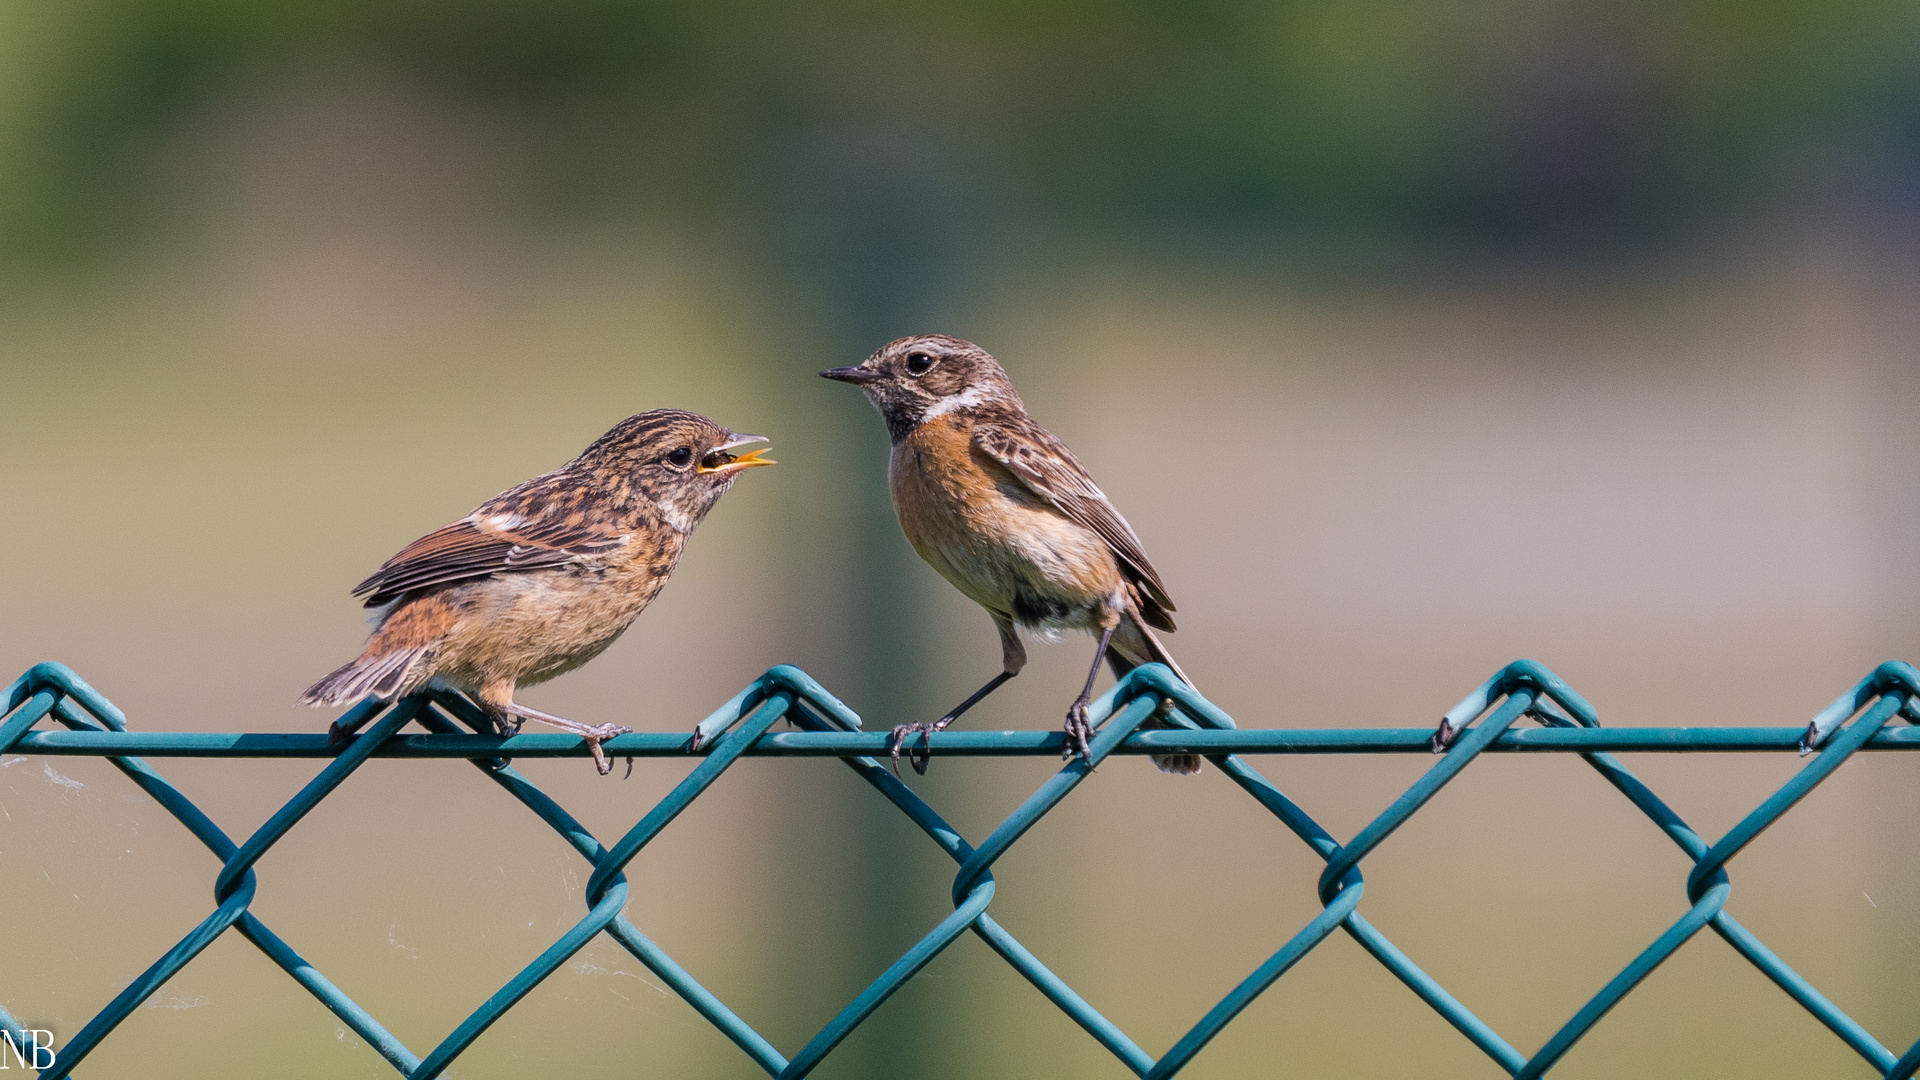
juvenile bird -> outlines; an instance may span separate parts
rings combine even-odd
[[[688,536],[743,469],[773,464],[760,449],[738,457],[730,451],[765,438],[736,434],[695,413],[661,408],[625,419],[558,470],[533,478],[485,502],[467,516],[412,543],[351,591],[371,608],[383,608],[362,654],[306,690],[299,701],[314,706],[397,699],[432,685],[460,690],[480,705],[503,735],[515,733],[528,718],[583,736],[602,775],[611,770],[599,743],[631,729],[612,724],[586,725],[516,704],[515,691],[578,668],[611,645],[661,590],[682,554]]]
[[[1064,756],[1088,752],[1092,731],[1086,712],[1103,657],[1117,676],[1145,663],[1159,661],[1190,682],[1151,630],[1173,631],[1173,602],[1134,533],[1067,447],[1032,419],[997,360],[973,343],[940,334],[894,340],[859,365],[820,372],[823,377],[858,385],[885,418],[892,444],[888,476],[891,499],[904,534],[917,553],[956,588],[987,610],[999,631],[1004,670],[937,721],[897,725],[890,744],[896,770],[902,746],[917,733],[922,739],[908,761],[924,774],[929,739],[1020,671],[1027,661],[1019,630],[1077,628],[1099,635],[1099,644],[1085,685],[1066,713]],[[1155,755],[1152,760],[1165,772],[1194,773],[1201,767],[1195,755]]]

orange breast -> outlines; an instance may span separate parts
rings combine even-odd
[[[1113,553],[1098,535],[1074,522],[1023,485],[997,463],[973,450],[970,422],[957,414],[926,423],[894,447],[889,470],[889,490],[904,534],[919,555],[966,596],[988,608],[1028,620],[1083,626],[1120,590],[1122,579]],[[1027,614],[1046,611],[1045,619],[1028,619]]]

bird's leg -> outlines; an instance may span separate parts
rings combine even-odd
[[[445,710],[459,722],[473,729],[476,734],[484,735],[489,729],[504,738],[517,734],[519,726],[498,704],[481,693],[469,690],[464,692],[464,697],[478,707],[480,719],[471,719],[450,708]],[[505,757],[497,757],[484,761],[485,768],[496,772],[511,765],[513,759]]]
[[[1094,683],[1117,627],[1117,621],[1103,630],[1088,677],[1082,691],[1069,707],[1064,728],[1065,742],[1063,748],[1063,759],[1070,759],[1077,753],[1090,757],[1090,747],[1093,731],[1087,715]]]
[[[930,735],[948,727],[969,709],[1019,673],[1026,663],[1026,654],[1016,626],[1006,617],[994,612],[993,616],[1000,635],[1003,652],[1003,671],[938,720],[931,723],[922,721],[893,727],[889,743],[893,771],[899,776],[898,764],[901,752],[908,740],[915,734],[921,735],[920,745],[909,752],[909,762],[917,774],[924,775],[930,762]]]
[[[916,774],[925,775],[930,759],[930,735],[948,727],[970,708],[1013,677],[1016,673],[1003,670],[965,700],[938,720],[930,723],[923,721],[894,726],[889,745],[894,770],[898,776],[898,764],[902,749],[911,736],[917,734],[921,736],[919,745],[909,751],[909,761]]]
[[[478,705],[491,722],[497,734],[505,739],[519,734],[523,721],[514,718],[515,707],[513,700],[516,685],[510,680],[497,680],[483,686],[465,691],[467,697]]]
[[[600,775],[610,774],[612,766],[601,747],[602,742],[621,734],[631,733],[631,728],[613,724],[590,725],[555,716],[515,703],[508,703],[506,711],[516,716],[541,722],[581,736],[587,743]]]

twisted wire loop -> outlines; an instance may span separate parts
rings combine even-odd
[[[1088,756],[1068,762],[975,847],[880,762],[886,735],[862,732],[860,717],[796,667],[774,667],[700,722],[696,737],[629,735],[607,742],[607,752],[666,756],[704,747],[700,763],[609,849],[508,762],[508,754],[585,755],[585,745],[569,736],[494,737],[485,715],[459,695],[435,691],[391,703],[362,703],[341,722],[371,725],[341,746],[314,745],[304,736],[134,735],[115,706],[63,665],[39,664],[9,686],[0,720],[0,751],[104,755],[222,860],[214,889],[215,909],[62,1046],[42,1078],[65,1077],[125,1018],[219,935],[232,928],[259,948],[409,1080],[437,1078],[491,1025],[601,932],[617,941],[768,1074],[781,1080],[804,1078],[897,990],[969,930],[1135,1074],[1151,1080],[1173,1076],[1294,964],[1340,928],[1515,1080],[1544,1076],[1613,1007],[1689,939],[1709,926],[1888,1080],[1906,1080],[1920,1070],[1920,1041],[1897,1057],[1758,940],[1724,909],[1731,889],[1727,863],[1860,749],[1920,749],[1920,739],[1885,727],[1896,717],[1920,724],[1920,673],[1906,663],[1883,664],[1804,729],[1601,729],[1593,707],[1545,667],[1523,659],[1504,668],[1445,715],[1457,735],[1448,752],[1344,846],[1235,752],[1426,751],[1426,731],[1246,731],[1159,664],[1131,671],[1090,708],[1097,731]],[[257,888],[253,867],[264,853],[371,756],[463,756],[555,830],[591,866],[584,917],[482,1004],[422,1059],[248,911]],[[1530,1056],[1519,1052],[1361,916],[1362,862],[1484,751],[1524,749],[1577,752],[1684,851],[1693,864],[1685,885],[1690,908]],[[1326,862],[1316,887],[1323,909],[1155,1059],[1048,968],[987,912],[996,891],[991,866],[1106,759],[1115,753],[1202,753]],[[627,864],[741,756],[797,754],[837,755],[954,860],[953,911],[873,981],[789,1060],[626,918]],[[1820,753],[1727,833],[1710,845],[1616,760],[1609,749],[1789,749]],[[327,766],[239,846],[140,757],[114,752],[136,746],[169,753],[331,757]],[[1060,735],[941,733],[930,741],[935,753],[1058,754]],[[19,1045],[28,1037],[20,1022],[0,1007],[0,1028]],[[30,730],[49,716],[67,732]],[[1543,725],[1540,733],[1512,728],[1523,717]],[[398,734],[411,721],[427,729],[426,737]],[[1139,730],[1157,712],[1166,727]],[[798,734],[770,732],[784,718]]]

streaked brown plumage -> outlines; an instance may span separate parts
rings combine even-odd
[[[613,724],[584,725],[514,703],[515,691],[575,669],[608,648],[661,590],[678,561],[687,538],[742,469],[771,463],[756,451],[737,458],[731,450],[764,438],[733,433],[700,415],[678,410],[654,410],[623,421],[558,470],[533,478],[489,500],[465,517],[410,544],[354,589],[368,607],[385,607],[360,657],[323,678],[299,698],[310,705],[349,705],[364,699],[394,700],[434,684],[463,691],[485,709],[503,733],[517,730],[522,719],[537,719],[586,737],[602,774],[610,770],[598,743],[628,730]]]
[[[1159,661],[1186,678],[1151,630],[1173,631],[1173,602],[1135,534],[1067,447],[1033,420],[998,362],[975,344],[943,335],[922,335],[893,341],[856,367],[831,369],[822,376],[859,385],[885,418],[893,444],[889,463],[889,490],[903,532],[917,553],[954,586],[989,612],[1000,634],[1004,671],[938,721],[894,728],[894,760],[911,735],[937,732],[1022,669],[1027,659],[1019,630],[1077,627],[1101,639],[1086,686],[1067,711],[1066,753],[1086,752],[1092,733],[1085,714],[1102,657],[1118,676],[1142,664]],[[1197,773],[1201,762],[1193,755],[1154,756],[1163,771]],[[909,761],[923,773],[924,752],[914,752]]]

